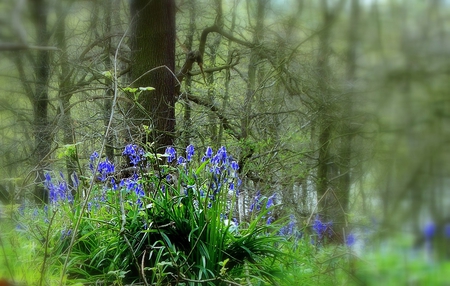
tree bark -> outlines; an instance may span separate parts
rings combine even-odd
[[[132,134],[133,140],[144,143],[149,141],[155,143],[157,147],[162,149],[166,146],[173,145],[175,134],[175,78],[173,74],[175,66],[175,0],[132,0],[130,6],[132,24],[131,45],[132,52],[131,57],[132,64],[131,69],[131,78],[135,87],[154,87],[155,91],[142,91],[132,111]],[[144,125],[149,127],[150,133],[146,135],[142,130]],[[158,68],[150,72],[153,68]]]
[[[34,189],[35,201],[39,203],[48,203],[48,194],[43,185],[45,179],[44,175],[45,169],[48,165],[47,158],[50,152],[52,140],[50,126],[48,118],[48,86],[49,74],[50,58],[48,50],[36,50],[35,59],[34,63],[35,85],[33,97],[33,109],[35,146],[34,155],[34,164],[37,172],[36,179],[36,184]],[[48,6],[46,0],[36,0],[31,2],[32,14],[37,36],[36,40],[38,46],[47,46],[49,37],[47,29],[47,14]]]

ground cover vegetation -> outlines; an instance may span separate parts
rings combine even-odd
[[[0,7],[0,284],[51,285],[349,285],[448,284],[450,223],[448,187],[448,65],[449,5],[447,1],[355,0],[260,0],[118,0],[104,1],[44,0],[1,1]]]

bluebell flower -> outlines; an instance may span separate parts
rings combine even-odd
[[[233,160],[231,163],[231,168],[235,171],[237,171],[239,168],[239,166],[237,162]]]
[[[269,225],[274,221],[274,217],[272,216],[271,216],[267,219],[266,224]]]
[[[185,162],[186,164],[186,160],[183,156],[179,156],[177,160],[177,164],[180,165],[184,164]]]
[[[64,201],[68,198],[66,196],[68,192],[67,185],[65,181],[61,181],[63,182],[59,182],[57,197],[62,201]]]
[[[232,181],[229,185],[229,189],[230,191],[234,191],[235,187],[234,189],[234,184]]]
[[[98,160],[99,156],[100,155],[96,152],[98,151],[94,151],[91,155],[90,157],[89,168],[93,174],[94,172],[94,164],[97,158]]]
[[[434,236],[436,232],[436,224],[435,226],[434,222],[430,222],[426,224],[423,230],[423,233],[426,240],[431,240]]]
[[[63,240],[70,237],[72,234],[72,230],[70,229],[66,230],[66,229],[62,230],[61,231],[61,240]]]
[[[256,211],[259,211],[261,207],[261,203],[260,200],[261,194],[259,190],[258,190],[250,207],[250,212],[253,212],[256,208]]]
[[[211,160],[211,163],[218,165],[221,164],[226,164],[227,162],[228,155],[227,154],[226,148],[223,146],[221,146],[217,152],[216,155],[215,154]]]
[[[104,182],[109,175],[114,173],[115,172],[115,168],[114,164],[107,159],[106,160],[99,163],[98,167],[98,171],[100,175],[98,178],[101,182]]]
[[[326,233],[330,236],[331,236],[332,232],[331,228],[332,224],[331,222],[325,223],[324,223],[320,220],[318,216],[317,216],[313,224],[313,229],[316,233],[321,241],[322,237],[323,238]]]
[[[79,185],[79,179],[76,173],[77,172],[73,172],[71,178],[74,188],[77,188]]]
[[[134,144],[129,144],[127,145],[126,145],[124,150],[122,154],[128,156],[131,165],[136,166],[142,159],[143,154],[144,156],[144,151],[138,146]]]
[[[208,146],[206,150],[205,154],[202,159],[202,162],[206,162],[205,161],[212,158],[213,152],[212,148]]]
[[[273,195],[269,197],[266,205],[266,208],[269,208],[273,206],[274,205],[274,201],[276,194],[273,194]]]
[[[191,161],[193,154],[194,156],[195,151],[194,146],[190,144],[186,148],[186,157],[187,161]]]
[[[350,247],[351,247],[355,244],[356,240],[356,238],[354,234],[352,233],[351,233],[347,236],[346,241],[346,245]]]
[[[118,185],[117,185],[115,180],[113,176],[110,181],[111,185],[113,190],[116,191],[118,189]]]
[[[165,151],[165,155],[167,156],[167,162],[170,163],[174,160],[175,160],[176,156],[176,151],[173,147],[169,146],[170,147],[167,147]]]
[[[290,217],[290,221],[288,225],[283,226],[279,231],[279,235],[284,236],[290,236],[294,234],[294,230],[296,222],[294,217],[292,214]]]

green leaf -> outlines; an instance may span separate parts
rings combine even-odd
[[[126,92],[135,93],[138,91],[138,88],[129,87],[125,87],[123,90]]]
[[[111,71],[105,71],[101,73],[103,76],[109,79],[112,79],[112,75]]]
[[[152,87],[151,87],[139,87],[139,90],[142,91],[152,91],[156,89]]]
[[[205,160],[205,162],[204,162],[199,166],[195,172],[196,175],[199,175],[200,173],[205,167],[209,162],[211,160]]]

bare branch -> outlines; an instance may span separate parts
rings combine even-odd
[[[18,43],[0,43],[0,51],[12,51],[31,50],[35,50],[54,51],[60,51],[60,49],[56,47],[50,46],[40,46],[30,45]]]

